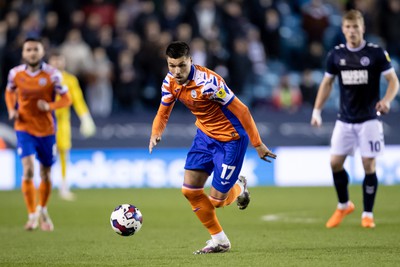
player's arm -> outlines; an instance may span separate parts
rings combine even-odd
[[[96,127],[83,96],[82,90],[79,84],[78,79],[74,76],[70,74],[67,78],[64,74],[64,79],[67,80],[68,78],[68,82],[66,81],[68,85],[69,91],[71,95],[72,100],[72,104],[76,113],[80,119],[81,124],[80,125],[80,133],[85,137],[89,137],[94,135],[96,131]]]
[[[152,153],[152,149],[161,141],[161,136],[165,129],[175,102],[173,102],[169,105],[165,105],[161,103],[159,107],[158,111],[153,121],[152,128],[152,130],[149,145],[149,153]]]
[[[377,111],[383,114],[385,114],[389,112],[390,108],[390,104],[397,94],[399,89],[399,81],[397,76],[394,70],[392,68],[391,71],[385,74],[384,75],[384,76],[388,83],[387,89],[385,94],[383,98],[379,101],[378,102],[375,107]]]
[[[14,120],[18,119],[18,110],[15,108],[16,106],[17,99],[16,92],[7,88],[5,92],[5,99],[9,117],[9,120]]]
[[[317,95],[315,102],[311,120],[311,125],[319,127],[322,124],[321,111],[325,103],[329,97],[333,87],[333,84],[335,76],[330,75],[326,73],[319,87]]]
[[[276,155],[269,150],[267,146],[263,143],[261,139],[257,128],[253,118],[247,106],[242,103],[236,96],[232,101],[227,107],[239,120],[243,126],[249,136],[251,143],[256,150],[260,158],[269,162],[268,157],[275,159]]]
[[[61,96],[59,100],[52,102],[48,102],[42,99],[38,100],[37,103],[39,110],[44,111],[52,111],[56,109],[67,107],[71,105],[72,104],[72,100],[69,94],[65,93],[60,95]]]
[[[53,102],[47,102],[46,100],[40,99],[37,102],[37,107],[42,111],[53,111],[53,110],[66,107],[71,106],[72,102],[71,96],[68,93],[68,89],[67,87],[62,85],[62,75],[60,71],[56,70],[52,72],[50,77],[51,79],[54,90],[55,93],[60,95],[59,99]]]

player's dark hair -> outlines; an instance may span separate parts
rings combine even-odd
[[[36,42],[42,43],[42,41],[40,37],[36,37],[30,36],[31,37],[27,37],[24,41],[23,44],[27,43],[25,42],[31,42],[29,41]]]
[[[190,57],[190,48],[188,44],[184,42],[180,41],[176,41],[169,44],[166,50],[166,56],[172,58],[176,59],[182,57]]]
[[[346,20],[354,21],[355,20],[360,20],[364,25],[364,19],[362,13],[360,11],[353,9],[351,9],[343,15],[342,22]]]

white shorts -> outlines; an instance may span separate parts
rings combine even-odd
[[[362,123],[347,123],[337,120],[332,134],[331,143],[331,155],[353,155],[356,148],[359,146],[361,157],[373,158],[384,152],[384,143],[383,126],[381,121],[375,119],[373,120],[369,120]]]

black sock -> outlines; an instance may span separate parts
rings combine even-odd
[[[364,211],[368,212],[372,212],[373,207],[377,189],[378,187],[378,180],[375,172],[371,174],[366,174],[363,183],[362,187],[363,189],[363,197]]]
[[[348,191],[348,187],[347,189],[349,179],[346,170],[342,169],[344,170],[335,173],[334,171],[333,175],[334,183],[338,198],[339,202],[340,203],[344,203],[348,202],[349,198]]]

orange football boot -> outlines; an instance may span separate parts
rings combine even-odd
[[[337,226],[341,223],[345,216],[353,212],[355,208],[354,204],[350,201],[349,200],[348,206],[345,210],[337,209],[335,211],[328,221],[327,220],[326,227],[328,228],[332,228]]]
[[[375,226],[374,219],[369,217],[364,217],[363,219],[362,217],[362,221],[361,223],[362,227],[367,228],[375,228],[376,224]]]

